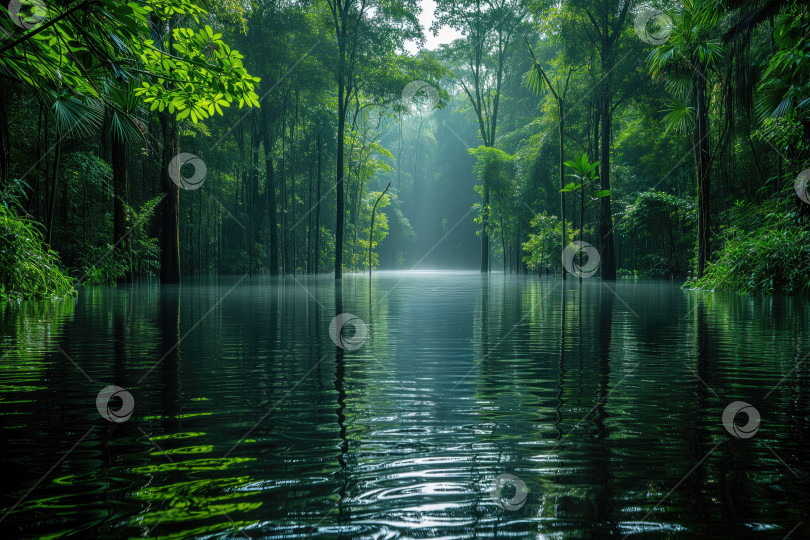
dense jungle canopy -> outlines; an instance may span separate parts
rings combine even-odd
[[[601,279],[641,276],[678,278],[695,287],[751,292],[801,293],[810,283],[807,171],[810,134],[810,20],[807,3],[791,0],[693,0],[650,2],[627,0],[403,0],[211,1],[201,0],[75,1],[13,0],[0,16],[0,294],[3,298],[66,295],[82,284],[108,284],[151,276],[170,284],[194,274],[317,274],[418,267],[568,274],[561,252],[572,244],[581,269],[598,262]]]

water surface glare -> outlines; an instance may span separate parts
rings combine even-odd
[[[3,537],[153,538],[437,538],[593,538],[808,537],[810,511],[808,421],[808,303],[802,299],[754,297],[684,291],[671,282],[575,280],[453,272],[379,272],[369,281],[368,275],[347,275],[337,291],[331,277],[189,279],[181,286],[136,285],[82,289],[76,302],[32,302],[0,308],[0,413],[2,417],[2,489],[0,533]],[[339,314],[351,314],[347,324],[335,335],[333,322]]]

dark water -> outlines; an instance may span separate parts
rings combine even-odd
[[[76,303],[33,303],[3,308],[0,377],[2,428],[2,537],[172,537],[472,538],[737,537],[809,537],[808,430],[808,304],[801,300],[689,292],[667,282],[579,282],[470,273],[375,274],[370,295],[366,276],[347,276],[338,295],[331,280],[258,278],[186,283],[181,287],[136,286],[82,290]],[[95,406],[100,390],[114,384],[131,393],[135,408],[126,422],[107,421]],[[328,328],[338,313],[353,313],[368,326],[347,324],[336,348]],[[736,416],[737,437],[723,427],[722,412],[735,400],[752,405]],[[491,496],[494,479],[516,477]],[[748,411],[762,418],[745,429]],[[123,402],[113,398],[110,411]]]

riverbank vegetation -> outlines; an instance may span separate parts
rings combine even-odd
[[[15,300],[25,298],[46,298],[54,296],[66,296],[74,292],[70,278],[66,276],[61,268],[57,254],[47,247],[43,240],[40,224],[21,216],[15,206],[16,196],[10,192],[16,188],[17,184],[9,184],[3,194],[4,204],[0,205],[0,300]]]
[[[698,288],[771,293],[802,293],[810,286],[810,202],[799,175],[810,166],[810,11],[798,0],[562,0],[437,0],[432,17],[422,18],[418,1],[210,2],[203,0],[28,2],[0,12],[0,186],[3,190],[0,265],[3,298],[65,295],[81,284],[117,283],[149,276],[171,284],[186,276],[215,273],[334,274],[378,268],[459,267],[566,275],[559,252],[574,239],[598,248],[601,279],[631,276],[674,278]],[[378,207],[371,231],[372,206],[391,185]],[[435,31],[444,37],[425,49]],[[574,168],[584,157],[588,171]]]

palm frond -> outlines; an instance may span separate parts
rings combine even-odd
[[[665,133],[671,130],[680,133],[688,132],[695,124],[695,108],[688,106],[687,102],[671,99],[669,107],[665,108],[666,114],[663,121],[666,127]]]
[[[44,100],[54,114],[57,123],[63,135],[82,136],[90,136],[101,126],[103,115],[103,106],[96,100],[80,97],[64,92],[59,93],[49,92],[44,95]]]

